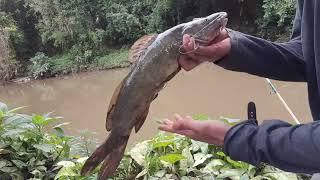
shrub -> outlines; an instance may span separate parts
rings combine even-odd
[[[49,114],[44,116],[36,115],[31,116],[14,113],[20,108],[11,110],[4,104],[0,102],[0,149],[1,153],[0,158],[0,179],[5,179],[5,177],[11,177],[14,179],[28,179],[30,178],[47,179],[54,177],[55,173],[58,169],[55,167],[55,163],[68,156],[69,158],[70,138],[64,135],[62,129],[58,126],[54,127],[56,133],[52,134],[45,133],[45,128],[51,123],[57,120],[57,118],[50,118]]]
[[[28,69],[29,69],[29,74],[35,79],[36,79],[49,75],[50,69],[49,57],[44,54],[45,53],[39,52],[35,55],[36,56],[30,59],[30,60],[32,64],[30,65]]]
[[[259,18],[258,22],[260,33],[259,33],[262,37],[275,40],[279,38],[279,34],[286,34],[286,37],[290,35],[294,17],[295,15],[295,11],[296,1],[294,0],[264,0],[262,8],[263,8],[263,16]]]
[[[83,156],[88,156],[96,144],[89,133],[85,133],[78,137],[66,136],[62,128],[68,123],[57,124],[59,119],[59,117],[54,118],[50,117],[51,113],[44,115],[32,115],[18,114],[15,112],[22,108],[18,108],[9,110],[6,104],[0,102],[0,179],[53,179],[62,166],[59,162],[68,159],[76,159]],[[88,140],[90,136],[90,141]]]

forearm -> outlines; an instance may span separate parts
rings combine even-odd
[[[229,33],[231,40],[231,51],[228,56],[227,56],[218,62],[216,64],[226,69],[234,71],[243,72],[263,77],[268,77],[268,78],[286,81],[305,81],[305,63],[302,56],[301,42],[299,36],[286,43],[276,43],[272,42],[259,38],[248,35],[235,31],[230,30]]]
[[[307,124],[293,126],[285,122],[277,120],[273,120],[271,121],[266,121],[259,126],[249,121],[246,121],[230,129],[225,137],[224,148],[225,151],[232,159],[247,162],[256,166],[263,162],[274,166],[286,171],[301,173],[316,173],[320,172],[320,155],[319,157],[320,149],[320,122],[318,121]]]

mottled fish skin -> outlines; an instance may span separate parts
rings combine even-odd
[[[215,39],[220,33],[221,29],[225,27],[227,22],[227,13],[220,12],[203,18],[198,18],[190,22],[178,25],[156,36],[153,42],[148,41],[147,46],[144,52],[139,52],[139,59],[135,64],[131,71],[125,78],[118,87],[110,104],[107,117],[106,127],[110,134],[106,140],[88,159],[82,169],[81,174],[86,175],[94,169],[103,161],[105,161],[100,170],[99,179],[106,179],[111,176],[116,170],[123,156],[129,138],[133,128],[138,132],[145,120],[151,103],[165,84],[173,78],[181,69],[177,60],[180,55],[180,48],[182,44],[182,38],[184,34],[192,35],[199,44],[205,45]]]

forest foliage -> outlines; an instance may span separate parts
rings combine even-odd
[[[274,40],[284,33],[287,37],[290,31],[295,11],[295,0],[261,0],[257,1],[249,0],[242,1],[236,0],[225,2],[221,0],[145,0],[138,1],[114,0],[63,0],[0,0],[0,39],[10,38],[0,50],[6,52],[6,57],[0,57],[0,79],[27,75],[38,78],[85,70],[95,69],[97,64],[104,64],[104,68],[120,67],[128,65],[123,52],[136,40],[143,35],[151,33],[159,33],[177,24],[189,21],[195,17],[202,17],[218,11],[225,11],[229,13],[229,27],[255,35]],[[110,60],[114,66],[108,66]],[[105,58],[105,56],[114,58]]]

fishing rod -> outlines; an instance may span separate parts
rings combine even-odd
[[[272,90],[277,96],[282,103],[293,119],[297,124],[301,124],[300,122],[293,112],[285,101],[277,90],[276,88],[269,78],[265,78],[268,83],[270,86]]]

